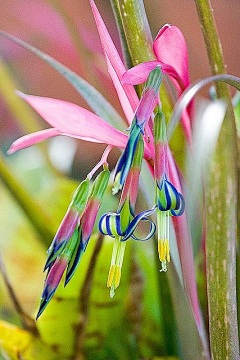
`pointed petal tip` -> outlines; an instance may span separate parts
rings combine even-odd
[[[15,151],[14,147],[10,146],[10,148],[8,149],[6,153],[8,154],[6,155],[10,155],[13,154],[16,150]]]
[[[19,90],[15,89],[17,90],[14,91],[16,95],[23,99],[26,99],[27,95]]]
[[[40,306],[38,312],[36,316],[36,322],[38,319],[45,309],[48,303],[48,301],[46,299],[46,298],[42,300],[40,304]]]
[[[71,273],[67,273],[65,278],[64,287],[65,288],[71,279],[73,275],[73,272],[69,272]]]

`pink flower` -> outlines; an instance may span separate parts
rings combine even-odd
[[[163,73],[167,73],[171,78],[179,93],[180,93],[189,85],[188,56],[186,42],[180,29],[173,25],[165,24],[160,30],[153,43],[153,50],[157,60],[142,63],[127,71],[123,76],[122,80],[123,84],[132,84],[136,85],[145,82],[150,71],[154,69],[158,64],[161,68]]]
[[[158,65],[161,67],[162,72],[169,75],[178,93],[179,97],[184,89],[188,87],[190,83],[189,79],[188,60],[188,53],[185,39],[180,29],[173,25],[165,24],[160,30],[153,43],[153,50],[157,60],[142,63],[134,67],[122,75],[122,84],[128,84],[137,85],[145,82],[150,72]],[[187,109],[182,112],[182,122],[188,140],[191,141],[191,129],[190,116]]]

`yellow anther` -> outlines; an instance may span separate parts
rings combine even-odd
[[[119,286],[121,277],[121,270],[120,266],[116,266],[115,275],[115,282],[114,280],[115,289]]]
[[[160,239],[158,242],[158,246],[159,258],[161,262],[167,261],[168,262],[170,261],[170,257],[169,244],[168,239],[163,239],[165,240]]]
[[[167,262],[170,262],[170,254],[169,241],[166,240],[166,258]]]
[[[115,271],[116,265],[114,265],[112,264],[109,271],[108,275],[107,286],[109,288],[111,288],[113,284],[113,282]]]

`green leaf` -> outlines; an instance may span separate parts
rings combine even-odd
[[[211,102],[203,101],[199,106],[199,110],[194,120],[193,139],[191,146],[191,149],[189,146],[186,162],[186,174],[187,178],[186,183],[186,188],[185,195],[188,218],[193,244],[194,254],[196,254],[202,240],[203,220],[203,215],[200,217],[204,197],[203,193],[204,185],[204,181],[207,180],[206,174],[208,174],[209,170],[210,162],[213,156],[217,143],[219,135],[226,111],[227,107],[227,103],[223,100],[216,100]]]
[[[238,137],[240,137],[240,92],[238,91],[234,97],[233,100],[234,111],[235,115],[236,125],[237,129]]]
[[[39,50],[33,46],[3,31],[0,31],[0,35],[5,37],[33,53],[46,62],[68,80],[71,84],[77,91],[85,100],[93,111],[99,116],[114,126],[118,128],[124,128],[124,121],[117,112],[107,100],[91,85],[85,80],[62,64],[50,56]]]
[[[172,293],[174,308],[173,310],[175,313],[177,323],[179,338],[180,342],[179,343],[181,351],[181,357],[185,360],[204,360],[209,359],[209,354],[205,352],[209,345],[205,343],[205,334],[199,334],[190,304],[183,287],[180,282],[174,266],[170,266],[168,270],[169,273],[170,285]]]

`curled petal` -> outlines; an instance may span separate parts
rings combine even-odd
[[[180,193],[178,193],[180,201],[180,204],[178,209],[174,209],[170,210],[171,214],[175,216],[179,216],[182,215],[185,209],[185,201],[183,195]]]
[[[139,64],[125,72],[122,77],[122,82],[123,84],[127,84],[138,85],[144,83],[147,79],[150,72],[156,68],[156,66],[160,66],[161,69],[163,73],[166,73],[174,78],[179,81],[179,75],[176,71],[171,65],[163,63],[163,62],[153,60],[155,61],[151,61]]]
[[[156,207],[153,208],[149,210],[146,210],[137,215],[130,223],[126,231],[126,235],[121,239],[121,241],[125,241],[129,239],[131,237],[135,240],[144,241],[149,240],[154,234],[156,230],[156,225],[150,220],[146,218],[151,215],[156,209]],[[141,220],[145,221],[149,221],[151,226],[148,234],[145,238],[142,239],[138,238],[134,235],[134,231],[135,231],[138,225]]]
[[[147,79],[150,72],[155,69],[158,64],[159,66],[159,61],[150,61],[143,63],[139,64],[125,72],[122,77],[122,83],[125,84],[129,84],[136,85],[144,83]]]
[[[135,240],[140,241],[147,241],[151,239],[154,235],[156,231],[156,227],[155,223],[151,220],[147,218],[145,218],[145,217],[140,220],[144,221],[148,221],[150,224],[150,228],[147,236],[143,238],[136,237],[133,233],[131,237]]]
[[[99,224],[99,228],[100,232],[104,235],[108,235],[112,237],[118,236],[122,236],[124,235],[121,229],[121,224],[120,213],[112,213],[111,212],[104,214],[100,219]]]
[[[188,61],[188,55],[186,43],[185,39],[182,33],[178,27],[167,24],[161,28],[154,42],[153,47],[157,60],[165,64],[170,65],[173,67],[179,76],[179,78],[184,86],[186,88],[189,84]]]
[[[167,180],[164,178],[159,186],[157,182],[157,203],[159,210],[163,211],[172,210],[178,210],[180,206],[180,194],[172,184],[172,183]]]

